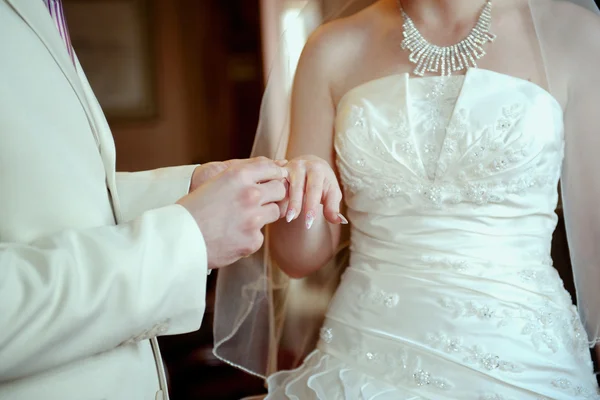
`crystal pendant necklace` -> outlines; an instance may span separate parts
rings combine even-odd
[[[423,76],[426,72],[438,73],[444,76],[448,76],[455,72],[464,70],[471,67],[477,68],[476,61],[485,55],[484,44],[495,41],[496,35],[490,32],[491,22],[492,1],[487,1],[476,24],[467,37],[458,43],[450,46],[442,47],[431,44],[420,33],[412,20],[406,13],[403,8],[400,0],[397,1],[404,19],[403,28],[404,39],[401,45],[403,49],[410,51],[409,59],[411,63],[416,64],[414,75]]]

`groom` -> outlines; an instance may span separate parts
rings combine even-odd
[[[225,266],[257,250],[262,243],[261,227],[281,217],[277,203],[287,195],[282,181],[286,173],[277,163],[264,159],[241,160],[125,174],[115,172],[115,148],[108,125],[71,48],[59,0],[0,0],[0,400],[136,400],[167,399],[166,381],[155,336],[178,334],[199,329],[205,305],[205,286],[208,269]]]

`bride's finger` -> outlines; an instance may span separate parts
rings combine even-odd
[[[289,202],[288,200],[284,200],[284,201],[277,203],[278,206],[280,210],[280,218],[282,218],[286,217],[287,212],[289,204]]]
[[[286,191],[286,195],[285,199],[277,203],[278,206],[280,210],[280,218],[284,218],[286,215],[288,209],[289,203],[289,183],[286,179],[283,183]]]
[[[302,209],[305,188],[306,172],[304,166],[300,165],[289,169],[289,203],[286,214],[286,219],[288,223],[296,219],[299,215]]]
[[[324,205],[323,213],[327,221],[331,223],[338,224],[347,224],[348,222],[346,218],[339,212],[340,208],[340,204],[342,199],[342,193],[337,183],[333,183],[327,182],[325,188],[323,199],[323,207]]]
[[[308,171],[306,182],[305,196],[304,200],[305,222],[307,230],[311,228],[316,218],[319,206],[323,197],[323,188],[324,174],[319,168],[314,168]]]

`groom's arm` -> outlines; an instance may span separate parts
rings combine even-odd
[[[92,355],[113,349],[121,344],[140,341],[156,335],[184,333],[199,329],[204,312],[207,257],[203,236],[196,222],[187,210],[176,204],[146,212],[130,222],[115,226],[107,226],[78,230],[66,230],[25,244],[0,242],[0,350],[0,382],[16,379],[37,373]]]
[[[119,223],[130,221],[146,211],[176,203],[180,199],[203,184],[231,167],[248,161],[246,160],[229,160],[211,162],[201,165],[194,165],[162,168],[153,170],[138,172],[117,172],[117,191],[116,195],[119,201],[121,214]],[[287,161],[275,161],[277,165],[281,166],[285,165]]]
[[[117,173],[117,191],[116,195],[119,202],[121,213],[121,222],[131,221],[146,211],[173,204],[182,197],[188,194],[193,176],[197,165],[171,167],[139,172],[121,172]]]

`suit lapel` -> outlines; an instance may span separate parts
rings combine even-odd
[[[88,117],[92,126],[99,134],[97,137],[101,151],[101,155],[103,160],[108,188],[111,194],[112,203],[116,218],[120,221],[121,217],[118,199],[118,194],[116,190],[116,151],[112,134],[101,107],[97,100],[78,60],[76,54],[75,59],[79,73],[78,78],[82,88],[85,102],[87,101],[89,114]]]
[[[76,70],[63,40],[60,36],[54,22],[42,0],[6,0],[36,34],[51,54],[77,96],[86,114],[97,143],[99,144],[99,137],[84,91],[82,87]]]
[[[75,57],[77,67],[75,67],[64,42],[60,36],[54,21],[42,0],[6,0],[35,33],[51,54],[78,98],[86,115],[103,160],[108,188],[111,193],[115,215],[119,219],[118,202],[117,198],[115,169],[116,165],[114,143],[108,127],[105,121],[103,113],[92,92],[83,73],[79,74],[77,69],[81,70],[81,66]]]

